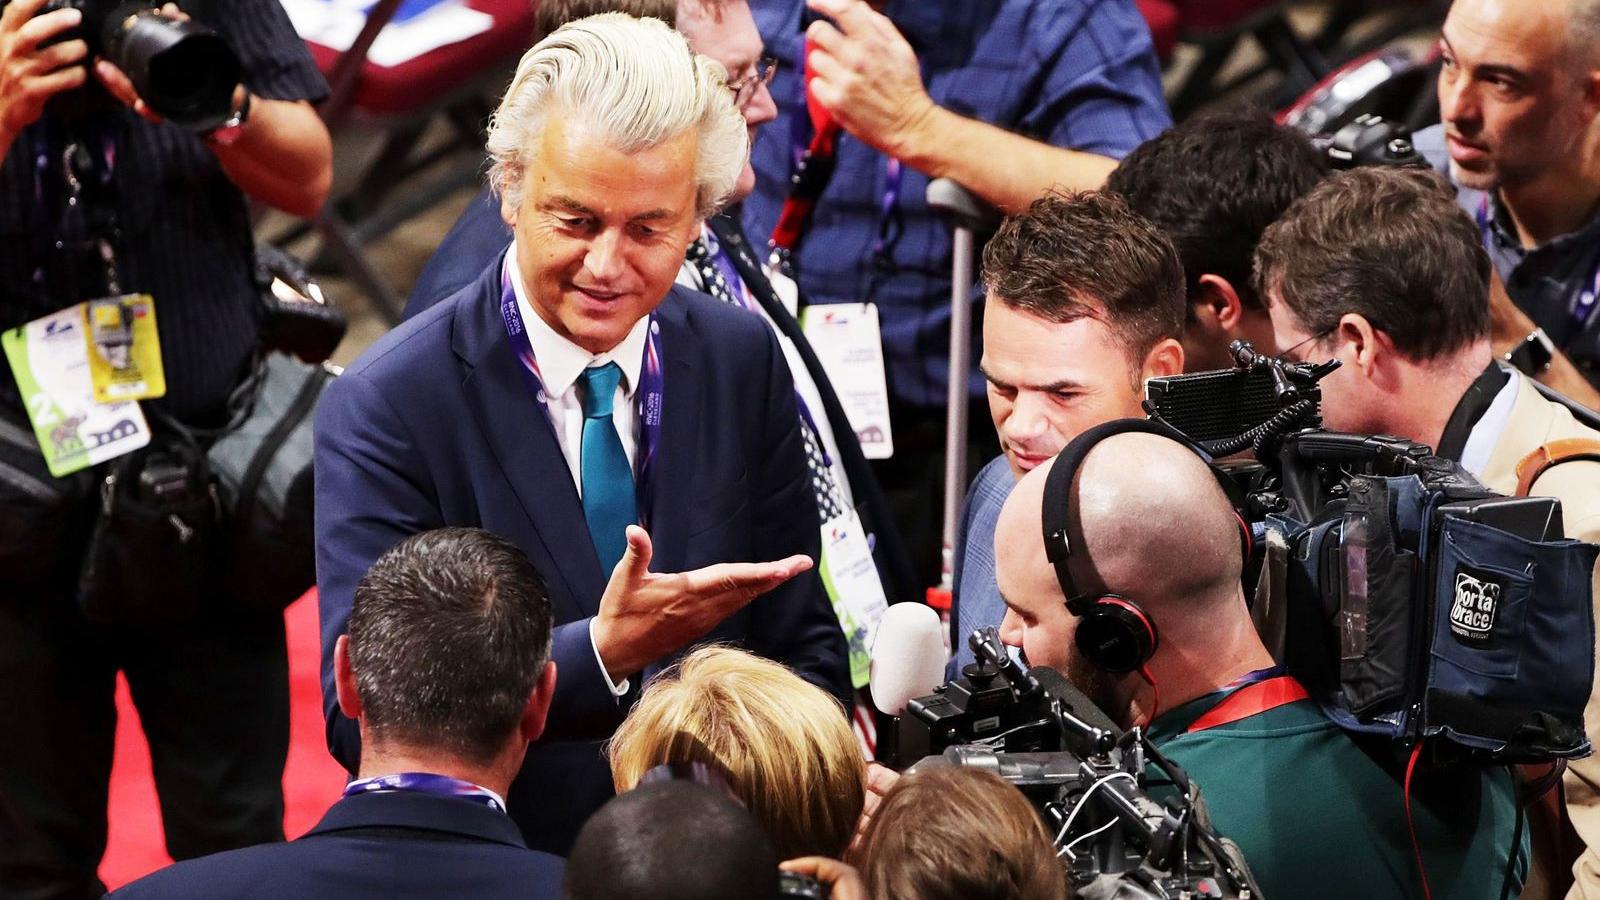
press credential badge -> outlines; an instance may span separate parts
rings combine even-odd
[[[150,440],[150,428],[135,398],[165,391],[158,346],[154,341],[154,312],[146,295],[95,302],[118,305],[120,320],[107,313],[99,323],[102,342],[96,341],[90,303],[81,303],[4,332],[0,339],[50,472],[58,478],[145,446]],[[148,322],[141,328],[140,316],[127,314],[127,309],[138,310],[142,299]],[[97,402],[97,394],[115,396],[119,391],[129,396],[108,403]],[[108,372],[97,379],[94,373],[97,363]],[[140,345],[140,335],[147,335],[151,343]],[[143,366],[137,374],[126,375],[134,366]]]

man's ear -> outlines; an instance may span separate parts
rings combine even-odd
[[[1221,333],[1233,334],[1238,328],[1244,312],[1243,304],[1236,290],[1226,278],[1212,274],[1200,275],[1197,297],[1191,299],[1191,307],[1203,323],[1209,319]]]
[[[1600,68],[1590,70],[1585,81],[1585,104],[1584,109],[1585,117],[1592,126],[1596,117],[1600,115]]]
[[[518,208],[511,203],[509,190],[501,193],[500,200],[500,211],[502,219],[508,227],[514,229],[517,221]],[[520,184],[522,175],[519,171],[515,176],[516,181]]]
[[[555,661],[547,661],[544,669],[528,699],[520,721],[520,731],[522,738],[531,743],[537,740],[543,732],[554,692],[557,676],[557,667]]]
[[[1363,315],[1348,312],[1340,320],[1333,334],[1333,354],[1347,366],[1352,366],[1360,370],[1366,379],[1373,380],[1381,368],[1391,361],[1386,358],[1386,352],[1392,349],[1392,342],[1380,341],[1380,334]]]
[[[1150,378],[1182,374],[1184,365],[1184,353],[1182,345],[1178,340],[1169,337],[1161,340],[1148,352],[1141,367],[1140,378],[1141,383]]]
[[[335,683],[337,702],[344,715],[353,720],[358,720],[362,714],[362,707],[356,684],[356,676],[350,662],[348,646],[348,635],[341,635],[337,638],[334,654]]]

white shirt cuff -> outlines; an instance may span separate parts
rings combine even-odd
[[[619,684],[612,681],[604,661],[601,656],[594,638],[593,628],[594,622],[591,618],[590,631],[591,645],[594,649],[595,656],[599,669],[606,684],[613,696],[620,698],[630,690],[630,679],[623,679]]]

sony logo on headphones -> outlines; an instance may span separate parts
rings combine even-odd
[[[1488,642],[1493,630],[1503,585],[1485,572],[1464,567],[1456,572],[1454,597],[1449,616],[1451,630],[1457,639],[1469,644],[1480,645]]]

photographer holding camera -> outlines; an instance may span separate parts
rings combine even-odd
[[[281,779],[287,744],[287,674],[281,611],[244,611],[208,578],[205,527],[197,518],[157,518],[151,544],[116,546],[119,581],[100,581],[96,597],[111,601],[114,614],[83,599],[103,570],[79,571],[84,560],[111,561],[89,534],[96,517],[137,501],[185,496],[215,517],[204,475],[153,461],[176,433],[225,425],[229,396],[257,352],[260,302],[246,197],[304,216],[319,210],[331,179],[331,140],[312,106],[327,87],[280,6],[270,0],[212,0],[203,10],[214,31],[175,8],[94,0],[13,0],[0,6],[0,315],[10,363],[0,375],[0,466],[9,476],[0,492],[0,718],[13,725],[0,745],[0,786],[21,827],[0,835],[0,881],[8,897],[91,897],[102,893],[95,872],[105,846],[107,787],[113,751],[115,673],[125,671],[150,744],[170,853],[179,859],[283,837]],[[146,390],[120,395],[123,417],[93,432],[42,379],[54,371],[59,387],[81,376],[89,419],[115,406],[91,402],[87,386],[98,365],[114,389],[120,374],[136,367]],[[93,340],[76,339],[78,369],[34,338],[68,333],[73,314]],[[20,328],[45,319],[52,328]]]
[[[1470,217],[1454,203],[1447,184],[1433,172],[1379,168],[1337,173],[1305,196],[1265,233],[1256,257],[1257,289],[1267,299],[1278,345],[1290,359],[1338,359],[1343,365],[1321,381],[1325,424],[1333,430],[1394,435],[1432,445],[1440,456],[1456,461],[1494,492],[1559,498],[1567,537],[1600,541],[1600,460],[1562,455],[1600,437],[1600,433],[1581,424],[1566,407],[1541,395],[1527,377],[1494,361],[1489,339],[1489,261]],[[1565,778],[1569,815],[1589,848],[1600,846],[1600,764],[1592,757],[1572,763]],[[1600,890],[1600,857],[1591,848],[1573,870],[1582,888]],[[1600,733],[1600,708],[1592,696],[1585,714],[1591,741]]]
[[[1008,606],[1001,640],[1022,648],[1029,664],[1058,669],[1121,727],[1146,726],[1152,744],[1196,781],[1218,832],[1238,842],[1266,897],[1312,898],[1339,895],[1355,885],[1365,898],[1421,897],[1418,860],[1439,897],[1498,897],[1512,839],[1514,811],[1511,781],[1474,768],[1426,773],[1404,790],[1403,766],[1390,765],[1384,747],[1365,747],[1327,718],[1297,682],[1277,667],[1255,631],[1241,589],[1241,524],[1212,471],[1190,447],[1158,434],[1126,433],[1128,422],[1093,428],[1021,480],[1006,502],[995,534],[997,579]],[[1067,524],[1050,538],[1066,540],[1047,552],[1044,523],[1058,517]],[[1060,466],[1065,483],[1050,476]]]

